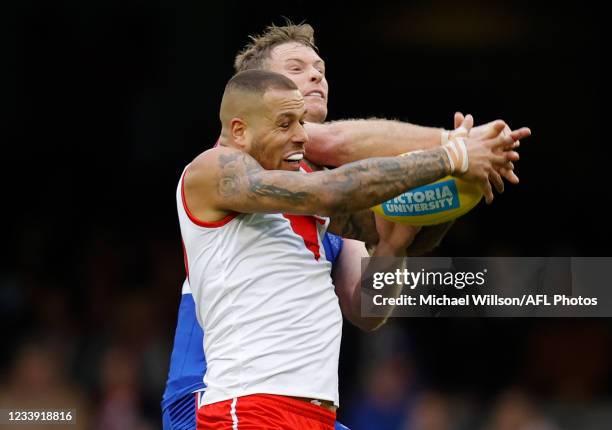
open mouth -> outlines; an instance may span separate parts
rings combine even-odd
[[[324,99],[324,96],[322,92],[320,91],[314,91],[307,93],[305,97],[309,97],[318,98],[322,100]]]
[[[284,157],[284,161],[288,163],[292,163],[296,164],[296,165],[300,163],[304,157],[304,153],[300,152],[299,153],[295,153],[285,158]]]

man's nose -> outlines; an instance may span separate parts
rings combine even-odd
[[[314,68],[311,68],[310,76],[310,80],[313,82],[317,82],[318,83],[322,80],[324,76],[322,72],[317,69],[313,67]]]
[[[308,142],[309,138],[306,132],[305,127],[301,124],[299,124],[299,126],[296,132],[293,136],[293,142],[296,143],[300,144],[304,144]]]

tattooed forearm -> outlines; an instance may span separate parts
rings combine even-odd
[[[294,192],[289,189],[265,182],[265,180],[260,177],[249,177],[250,187],[250,191],[249,193],[252,199],[257,196],[262,197],[267,197],[292,201],[296,203],[301,203],[306,201],[311,198],[311,194],[304,191],[300,191]]]
[[[241,212],[280,212],[303,213],[326,215],[346,214],[363,210],[396,196],[409,189],[430,183],[447,175],[451,171],[447,156],[443,148],[413,153],[403,157],[373,158],[351,163],[330,171],[321,171],[309,174],[276,170],[266,170],[250,155],[240,152],[221,154],[218,159],[217,194],[222,201],[222,207]],[[366,229],[349,217],[349,222],[344,225],[344,235],[361,236]]]
[[[374,158],[351,163],[327,173],[329,175],[322,180],[324,191],[340,197],[334,201],[333,212],[353,212],[379,203],[394,197],[407,190],[432,182],[445,176],[450,172],[450,166],[444,150],[442,148],[414,153],[404,157]]]

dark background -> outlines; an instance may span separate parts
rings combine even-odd
[[[247,42],[247,35],[261,32],[271,21],[281,25],[283,16],[313,24],[330,85],[329,119],[376,117],[400,119],[423,125],[451,128],[454,110],[474,114],[477,124],[503,117],[512,127],[529,126],[534,135],[521,146],[520,186],[508,188],[490,207],[482,205],[456,223],[437,255],[607,256],[611,233],[606,214],[609,128],[603,114],[605,25],[603,11],[590,2],[569,3],[453,1],[370,2],[359,4],[303,1],[223,4],[93,0],[56,2],[28,1],[3,6],[0,14],[3,189],[5,226],[0,264],[0,320],[4,345],[0,357],[0,401],[38,392],[57,399],[50,386],[66,386],[64,396],[80,398],[92,428],[135,428],[132,421],[107,424],[111,404],[131,405],[125,414],[147,429],[159,426],[158,405],[166,373],[183,273],[174,192],[182,167],[215,141],[219,132],[218,109],[224,84],[231,75],[234,54]],[[415,425],[423,398],[425,410],[462,411],[472,428],[494,422],[499,404],[534,397],[539,408],[531,412],[565,428],[574,428],[554,407],[561,404],[596,414],[611,396],[610,323],[606,320],[432,320],[404,319],[371,336],[346,326],[341,359],[341,417],[355,428],[399,428],[397,422],[409,422],[405,428],[447,428]],[[378,419],[378,427],[358,427],[368,420],[358,413],[362,404],[383,405],[376,413],[400,417],[394,422]]]

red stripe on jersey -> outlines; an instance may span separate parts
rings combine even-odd
[[[320,249],[318,233],[316,224],[316,220],[314,217],[305,215],[293,215],[283,214],[284,217],[289,220],[292,228],[295,233],[302,237],[306,246],[313,254],[316,260],[319,260],[320,256]]]
[[[239,215],[237,212],[231,212],[221,220],[211,222],[203,221],[199,219],[192,214],[187,205],[185,194],[185,190],[184,183],[187,172],[185,169],[181,183],[181,198],[183,205],[183,207],[189,219],[195,224],[202,227],[213,228],[217,228],[223,226]]]
[[[314,171],[305,161],[301,161],[300,163],[300,167],[307,173],[311,173]]]
[[[325,221],[316,217],[304,215],[291,215],[283,214],[284,217],[289,220],[294,232],[302,237],[306,246],[313,254],[316,260],[319,260],[320,256],[320,247],[318,237],[317,223],[324,225]],[[307,173],[311,173],[315,171],[304,161],[300,161],[300,168]]]
[[[309,173],[313,173],[314,171],[312,167],[304,160],[303,159],[300,163],[300,167],[304,172]],[[315,216],[315,218],[319,224],[325,224],[325,220]]]

